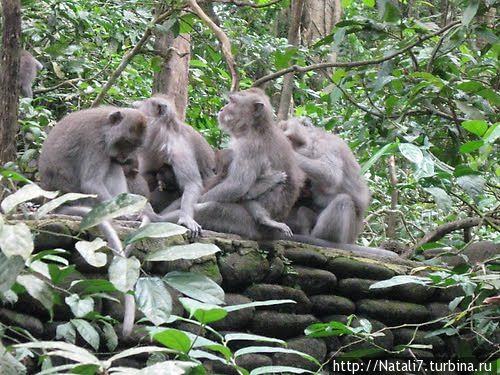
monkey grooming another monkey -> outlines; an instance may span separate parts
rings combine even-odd
[[[191,127],[179,120],[175,107],[171,99],[164,95],[156,95],[151,98],[134,103],[134,106],[148,117],[148,129],[143,149],[139,154],[140,173],[146,178],[150,187],[158,181],[157,174],[164,165],[171,166],[177,183],[182,192],[180,214],[176,222],[188,228],[193,236],[200,235],[201,227],[194,219],[194,206],[198,201],[203,189],[203,182],[214,175],[215,164],[213,151],[204,138]]]
[[[268,98],[262,90],[254,88],[231,94],[227,105],[222,108],[218,115],[220,126],[230,134],[233,157],[228,169],[226,178],[203,194],[195,208],[195,219],[208,229],[221,232],[234,233],[251,239],[278,238],[283,236],[277,229],[264,226],[257,222],[247,209],[250,200],[245,201],[246,196],[262,177],[273,171],[286,174],[286,180],[269,189],[253,199],[271,220],[282,220],[287,216],[297,197],[302,183],[303,175],[294,157],[292,148],[285,136],[274,124],[271,105]],[[162,216],[165,220],[172,221],[179,217],[181,211],[174,211]]]
[[[310,188],[312,201],[311,207],[301,206],[298,210],[302,221],[306,216],[316,218],[310,234],[314,237],[338,243],[347,244],[354,243],[362,229],[364,213],[370,202],[370,194],[367,183],[360,174],[360,167],[350,149],[345,142],[335,135],[313,126],[307,119],[293,118],[279,124],[295,150],[295,154],[301,168],[305,173],[311,184]]]
[[[146,181],[139,173],[139,164],[138,159],[136,155],[128,159],[122,166],[126,178],[128,191],[129,193],[141,195],[149,199],[150,197],[150,190]]]
[[[32,98],[33,96],[32,86],[37,74],[39,70],[43,69],[43,65],[36,59],[26,50],[22,49],[20,52],[19,80],[20,92],[22,97]]]

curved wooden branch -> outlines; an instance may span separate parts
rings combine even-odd
[[[187,3],[195,14],[213,31],[220,43],[223,56],[225,60],[229,70],[232,79],[231,86],[231,91],[237,91],[239,87],[239,78],[236,70],[236,66],[234,58],[231,51],[231,44],[229,39],[223,30],[216,24],[210,18],[197,3],[196,0],[188,0]]]
[[[384,57],[372,60],[364,60],[352,62],[326,62],[308,65],[309,66],[302,66],[294,65],[283,69],[262,77],[254,82],[253,86],[256,87],[260,86],[266,82],[280,77],[288,73],[303,73],[311,71],[334,67],[339,67],[350,68],[362,66],[375,65],[385,62],[405,53],[416,46],[434,37],[442,34],[457,25],[461,23],[461,21],[454,21],[441,29],[427,36],[423,37],[399,50],[396,51]]]
[[[229,4],[233,4],[237,6],[243,7],[262,8],[268,7],[276,4],[284,0],[273,0],[266,3],[261,4],[257,4],[252,2],[247,1],[235,0],[217,0],[213,2],[217,2]]]
[[[173,8],[165,12],[154,18],[150,26],[146,30],[144,34],[137,44],[128,52],[123,56],[122,60],[119,65],[116,69],[111,75],[109,79],[103,87],[101,91],[92,103],[92,107],[95,107],[101,104],[102,101],[109,90],[111,88],[133,58],[136,55],[140,52],[147,41],[148,41],[152,34],[153,28],[158,24],[162,22],[173,14],[177,9]]]

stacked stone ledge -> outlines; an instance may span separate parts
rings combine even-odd
[[[408,272],[420,264],[396,258],[380,259],[361,257],[342,250],[320,248],[286,241],[260,243],[238,239],[232,236],[207,232],[199,241],[216,244],[222,251],[216,255],[194,260],[183,260],[172,262],[148,262],[144,260],[146,254],[166,246],[188,243],[182,236],[162,240],[150,239],[139,242],[132,253],[142,261],[142,266],[149,274],[162,276],[173,270],[196,272],[206,275],[222,286],[226,293],[226,305],[233,305],[256,301],[291,299],[297,303],[250,308],[229,313],[227,318],[210,326],[224,333],[247,332],[286,340],[289,348],[303,351],[323,362],[343,346],[356,340],[351,337],[310,338],[304,336],[304,329],[313,323],[337,320],[345,323],[350,313],[369,320],[373,326],[373,331],[390,326],[421,323],[449,314],[447,302],[454,297],[454,293],[437,293],[433,290],[416,284],[409,284],[383,289],[368,289],[373,283]],[[36,249],[63,248],[72,251],[70,260],[76,265],[78,274],[65,281],[66,286],[76,279],[107,278],[107,267],[96,269],[90,266],[73,250],[75,241],[66,235],[78,233],[78,221],[55,215],[47,220],[27,222],[30,227],[44,229],[35,238]],[[49,340],[55,339],[55,326],[72,317],[68,306],[60,305],[55,309],[54,321],[50,321],[47,311],[35,300],[25,294],[12,306],[7,305],[0,309],[0,321],[24,327],[38,337]],[[314,365],[298,356],[280,353],[271,355],[246,355],[238,359],[238,363],[249,370],[262,365],[286,365],[315,370]],[[436,326],[426,326],[419,329],[413,343],[432,345],[432,350],[421,351],[422,358],[439,358],[447,356],[448,345],[439,337],[426,338],[427,330]],[[377,338],[374,343],[391,351],[398,345],[408,343],[413,336],[412,328],[404,327],[385,331],[385,335]],[[96,301],[96,310],[119,320],[123,318],[123,305],[109,300]],[[134,335],[120,341],[122,348],[149,342],[149,338],[138,326]],[[218,362],[206,362],[207,368],[218,373],[233,373]],[[179,294],[170,288],[174,300],[173,313],[177,315],[185,314],[178,300]],[[232,349],[250,345],[269,346],[269,343],[250,342],[233,342]],[[199,328],[185,323],[175,323],[177,328],[199,333]],[[119,227],[121,237],[133,230],[132,225]],[[370,347],[365,343],[357,343],[347,351]],[[92,230],[87,234],[89,239],[97,233]],[[378,357],[388,357],[387,353],[379,352]],[[65,235],[48,234],[46,230]],[[410,354],[402,352],[401,357]],[[353,325],[360,324],[355,319]]]

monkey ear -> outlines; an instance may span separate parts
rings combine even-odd
[[[123,115],[120,111],[114,111],[116,112],[112,112],[108,117],[109,120],[112,125],[116,125],[118,123],[122,120],[124,116]]]

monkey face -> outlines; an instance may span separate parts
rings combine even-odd
[[[105,140],[110,158],[121,164],[126,164],[130,158],[144,142],[146,131],[146,118],[141,112],[131,109],[123,109],[112,113],[108,116],[109,128],[106,133]]]
[[[218,121],[222,128],[233,136],[237,136],[249,130],[253,129],[258,130],[259,126],[267,126],[271,121],[272,115],[267,97],[259,90],[253,89],[243,91],[230,94],[228,102],[220,111],[218,115]]]
[[[168,96],[164,95],[156,95],[151,98],[145,100],[133,102],[132,106],[140,111],[148,117],[153,118],[162,118],[168,120],[175,118],[177,116],[174,104]]]

